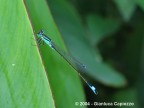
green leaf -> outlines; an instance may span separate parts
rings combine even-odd
[[[88,15],[87,18],[87,23],[89,31],[89,35],[90,34],[88,37],[90,40],[92,44],[92,45],[96,45],[104,39],[105,37],[110,36],[116,32],[119,28],[120,26],[120,22],[116,20],[108,18],[106,19],[105,17],[105,19],[99,16],[95,15]]]
[[[84,30],[79,17],[76,12],[74,8],[66,2],[64,1],[62,2],[58,0],[48,0],[50,5],[50,8],[60,30],[67,46],[74,57],[78,59],[80,62],[86,65],[88,72],[87,74],[91,75],[94,78],[100,82],[106,85],[116,87],[124,86],[126,83],[124,76],[117,72],[113,69],[106,65],[107,64],[102,63],[101,56],[100,56],[98,51],[94,51],[96,50],[88,44],[88,40],[86,40],[86,34]],[[58,8],[55,8],[56,7]]]
[[[135,4],[134,0],[114,0],[114,1],[116,4],[118,8],[118,9],[120,12],[122,16],[125,21],[129,21],[129,20],[133,14],[136,8],[136,4]]]
[[[54,103],[48,80],[43,66],[40,57],[40,55],[37,48],[31,44],[33,35],[32,30],[24,4],[21,0],[8,1],[2,0],[1,0],[0,13],[0,23],[1,21],[0,30],[0,83],[0,108],[55,108]]]
[[[135,0],[135,1],[142,9],[144,12],[144,0]]]
[[[54,97],[55,103],[57,108],[71,108],[75,107],[75,102],[78,102],[85,101],[85,98],[82,86],[80,80],[77,73],[56,51],[51,49],[47,44],[40,46],[40,50],[44,64],[45,68],[46,68],[52,91]],[[45,0],[37,0],[37,2],[34,0],[26,0],[26,4],[27,8],[34,30],[37,32],[41,29],[43,29],[44,30],[46,35],[47,35],[51,38],[54,43],[66,51],[66,49],[56,25],[55,24],[52,17],[48,6]],[[81,106],[77,106],[79,107],[81,108]]]

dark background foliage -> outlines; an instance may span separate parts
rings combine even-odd
[[[144,5],[141,1],[125,0],[72,0],[68,0],[67,3],[74,11],[75,16],[73,18],[78,17],[79,20],[84,29],[83,34],[82,34],[87,41],[89,45],[93,47],[96,51],[98,50],[100,55],[104,64],[105,63],[110,67],[116,70],[120,73],[125,77],[127,83],[120,87],[113,87],[109,84],[107,85],[102,83],[102,81],[98,82],[95,78],[90,77],[92,82],[97,88],[99,94],[96,96],[91,92],[87,86],[85,86],[85,90],[87,101],[111,102],[115,101],[126,102],[135,102],[135,108],[139,108],[143,106],[144,96],[143,90],[144,90],[143,78],[144,66],[144,13],[143,9]],[[52,0],[48,0],[49,5],[53,16],[60,30],[60,32],[64,35],[62,27],[69,27],[69,23],[73,23],[74,27],[75,26],[72,19],[68,19],[67,11],[66,10],[67,6],[62,7],[66,9],[60,10],[56,3],[52,2]],[[63,36],[66,44],[70,50],[71,54],[75,51],[67,41],[71,36],[76,34],[72,33],[74,34],[67,36]],[[64,17],[65,21],[61,20]],[[74,48],[79,48],[78,46]],[[74,14],[73,13],[68,14]],[[78,50],[81,51],[81,49]],[[59,3],[61,2],[56,2]],[[80,30],[82,29],[77,29]],[[81,55],[83,54],[78,54]]]

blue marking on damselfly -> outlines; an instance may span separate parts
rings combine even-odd
[[[98,94],[98,93],[95,87],[93,86],[89,83],[87,81],[80,73],[80,72],[84,73],[87,72],[86,67],[85,65],[81,63],[70,55],[65,52],[61,49],[55,45],[49,37],[45,35],[43,30],[41,30],[37,33],[37,37],[40,39],[48,45],[57,52],[71,65],[78,73],[78,74],[84,81],[94,93],[94,94]]]

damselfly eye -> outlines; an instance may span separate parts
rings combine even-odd
[[[44,30],[41,30],[40,33],[41,34],[43,35],[44,34]]]
[[[38,35],[43,35],[44,34],[44,30],[40,30],[38,33]]]

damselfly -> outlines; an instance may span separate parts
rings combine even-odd
[[[69,54],[65,52],[54,44],[54,42],[46,35],[45,35],[43,30],[40,30],[37,34],[38,39],[38,43],[44,42],[45,43],[48,45],[58,53],[72,66],[78,73],[78,74],[84,81],[95,94],[97,94],[98,93],[95,87],[88,82],[82,75],[81,73],[83,73],[87,72],[86,67],[85,65],[81,63]]]

